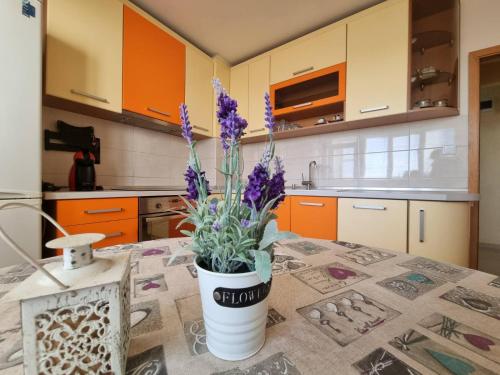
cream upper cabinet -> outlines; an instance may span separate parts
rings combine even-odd
[[[396,0],[382,3],[354,17],[347,25],[347,60],[346,117],[348,121],[406,112],[408,105],[408,90],[409,78],[408,74],[409,56],[409,0]]]
[[[270,83],[273,84],[284,81],[289,79],[346,61],[346,26],[343,22],[332,26],[326,30],[297,41],[294,41],[271,53]]]
[[[238,104],[238,113],[244,118],[248,120],[249,110],[249,65],[246,63],[231,67],[230,78],[230,94],[233,99],[237,100]]]
[[[121,113],[122,107],[122,53],[123,31],[123,2],[116,0],[82,0],[78,1],[58,0],[50,0],[47,4],[46,76],[45,83],[45,94]]]
[[[269,92],[269,80],[270,56],[265,56],[249,63],[249,102],[248,127],[246,130],[246,136],[254,136],[268,133],[264,123],[265,105],[264,96],[266,92]]]
[[[338,203],[338,240],[356,243],[377,248],[406,252],[407,246],[407,200],[399,200],[363,199],[343,198],[339,198]]]
[[[446,262],[461,266],[468,267],[469,261],[470,206],[468,202],[440,202],[418,201],[410,201],[409,210],[409,253],[412,255],[426,257],[438,261]]]
[[[192,47],[188,46],[186,49],[186,70],[185,93],[185,101],[188,107],[190,121],[194,132],[208,136],[212,136],[212,125],[213,95],[212,81],[214,70],[214,66],[212,58],[200,51]]]

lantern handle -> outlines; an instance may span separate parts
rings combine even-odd
[[[19,255],[40,271],[55,283],[62,289],[67,289],[70,287],[63,283],[49,272],[40,264],[17,244],[11,237],[7,235],[0,225],[0,237]],[[69,236],[68,232],[49,215],[43,211],[34,206],[23,203],[15,202],[9,202],[0,206],[0,211],[9,207],[13,208],[18,207],[24,207],[29,208],[37,212],[45,218],[55,226],[58,230],[62,232],[64,236]]]

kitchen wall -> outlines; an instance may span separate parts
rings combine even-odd
[[[467,129],[466,122],[461,116],[442,120],[438,122],[432,121],[419,122],[328,134],[277,141],[276,153],[285,159],[287,185],[300,184],[302,172],[307,180],[309,162],[314,160],[318,163],[313,173],[312,178],[316,186],[398,188],[467,189]],[[259,144],[244,145],[245,175],[249,173],[254,163],[259,160],[263,145]]]
[[[307,165],[310,160],[317,160],[318,167],[313,177],[315,183],[320,186],[418,188],[467,189],[468,160],[468,138],[467,134],[468,120],[468,54],[472,51],[500,44],[500,30],[498,26],[498,14],[500,14],[500,0],[461,0],[460,78],[460,116],[456,117],[354,131],[278,141],[277,150],[286,159],[287,177],[287,184],[300,183],[301,173],[307,178]],[[258,160],[261,144],[244,146],[246,158],[247,175],[250,168],[249,164]]]
[[[188,152],[184,139],[167,134],[117,123],[51,108],[43,107],[43,129],[56,130],[56,120],[62,120],[75,126],[93,126],[97,137],[101,139],[101,164],[96,165],[97,184],[106,186],[115,185],[184,185],[183,175],[186,164]],[[43,151],[43,181],[51,182],[59,185],[68,186],[68,174],[72,164],[73,152]],[[206,147],[200,147],[204,158],[207,152]]]

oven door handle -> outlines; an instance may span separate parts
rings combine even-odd
[[[143,216],[143,220],[144,219],[146,223],[152,223],[157,222],[164,221],[181,218],[183,218],[186,216],[179,214],[168,214],[168,215],[148,216]]]

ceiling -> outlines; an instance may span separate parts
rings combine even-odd
[[[220,55],[232,65],[259,54],[375,4],[382,2],[381,0],[243,0],[133,0],[131,1],[152,15],[173,30],[210,55]]]

